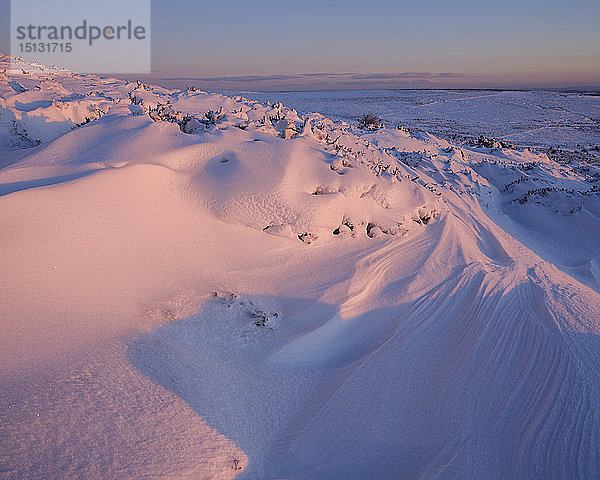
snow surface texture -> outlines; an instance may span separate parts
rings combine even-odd
[[[22,63],[12,70],[7,57],[2,57],[0,124],[0,286],[2,311],[0,349],[0,478],[398,479],[596,479],[600,472],[600,170],[587,156],[553,157],[534,150],[457,145],[428,134],[388,128],[369,131],[316,114],[302,115],[283,106],[195,91],[178,91]]]
[[[462,140],[476,139],[481,135],[491,136],[506,142],[539,148],[557,146],[570,148],[600,146],[600,92],[519,91],[469,90],[359,90],[348,91],[280,92],[261,93],[255,92],[241,93],[257,100],[280,101],[302,112],[317,111],[331,118],[347,121],[357,121],[365,114],[376,114],[391,126],[401,124],[407,128],[423,130],[449,139]]]

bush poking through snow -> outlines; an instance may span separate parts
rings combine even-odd
[[[223,118],[222,110],[221,106],[218,112],[211,110],[205,113],[205,117],[201,122],[205,124],[207,128],[208,128],[217,124],[217,122]]]
[[[502,141],[487,137],[481,134],[477,140],[470,142],[471,145],[482,148],[496,148],[517,149],[514,145],[507,142]]]
[[[27,130],[17,120],[13,120],[13,125],[10,132],[13,136],[11,141],[12,145],[18,147],[23,148],[27,148],[36,146],[41,144],[41,140],[37,139],[31,139]]]
[[[384,127],[382,119],[372,114],[364,115],[359,124],[359,128],[369,130],[377,130]]]
[[[414,222],[425,225],[429,224],[431,220],[435,218],[438,214],[437,210],[428,210],[424,208],[419,208],[418,210],[412,218]]]
[[[260,310],[256,310],[249,313],[250,318],[254,320],[252,324],[258,327],[266,327],[268,322],[273,318],[278,318],[278,313],[269,314]]]
[[[315,235],[307,232],[298,235],[298,239],[299,239],[306,244],[309,245],[318,239],[319,238]]]
[[[366,227],[366,233],[369,238],[376,238],[382,236],[385,232],[377,225],[373,223],[369,222]]]

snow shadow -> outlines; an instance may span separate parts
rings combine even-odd
[[[38,179],[16,182],[0,183],[0,196],[11,194],[19,191],[48,186],[55,185],[68,182],[82,178],[104,169],[93,169],[72,174],[63,175]]]
[[[268,296],[215,295],[206,301],[201,312],[189,318],[174,320],[152,333],[140,335],[129,343],[129,360],[147,377],[176,394],[212,427],[232,441],[247,454],[250,462],[239,478],[418,478],[444,472],[446,478],[488,478],[491,470],[494,478],[549,478],[554,471],[582,477],[600,465],[593,454],[599,442],[593,431],[598,420],[598,389],[590,379],[600,360],[594,352],[600,337],[559,330],[540,287],[528,280],[503,289],[479,269],[464,269],[410,302],[367,311],[353,318],[341,318],[337,307],[316,301]],[[177,312],[165,311],[165,319],[174,319]]]
[[[232,294],[216,294],[208,298],[200,312],[190,317],[174,321],[151,333],[140,335],[129,343],[129,357],[133,365],[153,381],[171,391],[181,398],[212,427],[232,441],[256,462],[250,467],[251,477],[264,474],[263,462],[274,453],[273,440],[288,428],[319,380],[322,373],[286,367],[278,368],[268,360],[287,343],[318,326],[322,319],[334,317],[337,311],[333,306],[305,299],[264,296],[239,296]],[[166,309],[162,317],[168,320],[177,316],[175,311]]]

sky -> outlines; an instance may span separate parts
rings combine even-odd
[[[152,74],[147,77],[169,86],[189,84],[205,89],[287,90],[434,87],[567,87],[600,85],[600,0],[573,0],[569,2],[551,0],[459,1],[437,0],[404,1],[274,0],[198,0],[153,0],[152,5]],[[5,34],[0,39],[2,51],[9,51]],[[0,6],[7,6],[7,0],[0,0]]]

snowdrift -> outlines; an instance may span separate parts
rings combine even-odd
[[[0,241],[1,341],[0,478],[339,478],[502,479],[597,478],[600,465],[600,168],[581,159],[562,163],[534,150],[452,144],[426,133],[387,128],[369,131],[316,114],[302,115],[281,105],[188,90],[173,90],[12,61],[2,56],[0,85]]]

